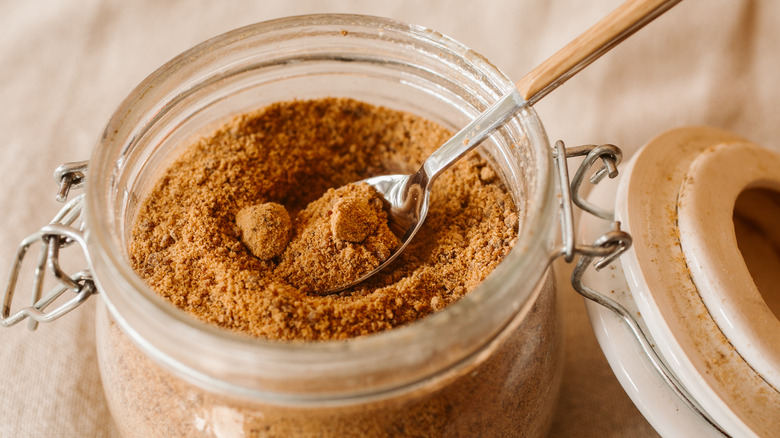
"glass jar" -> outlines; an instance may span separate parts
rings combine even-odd
[[[480,55],[434,31],[381,18],[347,15],[317,15],[288,18],[245,27],[214,38],[180,55],[152,74],[131,93],[110,120],[91,159],[85,199],[86,240],[95,282],[102,297],[96,324],[99,365],[108,403],[121,432],[127,436],[543,436],[549,427],[562,376],[561,342],[555,308],[555,289],[548,265],[554,242],[557,209],[551,155],[546,135],[533,109],[522,109],[478,148],[500,174],[514,198],[521,224],[515,247],[479,287],[448,308],[407,326],[362,338],[312,343],[283,343],[245,337],[204,324],[158,297],[132,269],[128,261],[129,234],[139,205],[160,173],[190,141],[229,117],[279,101],[339,96],[410,112],[456,130],[514,87],[513,83]]]

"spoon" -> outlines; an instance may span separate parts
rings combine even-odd
[[[370,184],[384,199],[388,208],[390,230],[401,240],[399,248],[377,267],[354,281],[319,293],[325,295],[338,292],[365,280],[390,264],[405,248],[419,230],[428,212],[431,188],[436,178],[522,108],[531,106],[588,65],[648,23],[668,10],[681,0],[628,0],[519,80],[513,91],[503,96],[431,154],[416,173],[409,175],[398,174],[373,177],[358,182]]]

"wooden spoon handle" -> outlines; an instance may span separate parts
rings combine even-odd
[[[525,100],[530,106],[626,38],[682,0],[627,0],[620,6],[538,66],[532,70],[515,84]]]

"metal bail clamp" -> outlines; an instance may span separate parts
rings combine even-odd
[[[38,323],[53,321],[79,306],[97,291],[92,277],[91,262],[86,244],[82,214],[84,198],[82,194],[65,204],[49,224],[22,240],[15,254],[3,300],[2,314],[0,316],[0,326],[9,327],[29,318],[29,330],[36,330]],[[41,243],[34,270],[31,304],[11,314],[13,298],[17,288],[17,282],[22,263],[30,248],[37,243]],[[55,178],[60,186],[57,197],[58,201],[65,202],[71,188],[82,187],[86,177],[87,162],[67,163],[57,168]],[[73,274],[69,274],[61,267],[59,259],[60,250],[75,243],[81,248],[89,267]],[[57,282],[47,294],[42,294],[47,268]],[[67,291],[72,291],[75,295],[53,308],[48,308]]]
[[[591,168],[600,160],[603,164],[590,179],[590,183],[597,184],[606,176],[613,178],[618,175],[617,166],[622,159],[622,152],[618,147],[609,144],[599,145],[586,145],[568,148],[559,140],[555,145],[553,152],[560,195],[561,245],[550,254],[550,261],[562,256],[566,262],[572,262],[576,254],[581,255],[580,263],[589,264],[595,257],[601,257],[594,266],[598,270],[608,265],[631,247],[631,236],[620,229],[620,222],[612,221],[612,230],[602,236],[590,245],[576,244],[574,226],[574,204],[585,212],[607,220],[613,220],[615,213],[603,209],[588,202],[580,194],[581,186]],[[585,156],[570,183],[567,162],[569,157]]]

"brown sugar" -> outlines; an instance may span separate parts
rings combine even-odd
[[[166,172],[139,207],[129,254],[134,268],[159,295],[203,321],[241,333],[276,340],[334,340],[370,334],[408,324],[444,308],[468,294],[497,266],[514,245],[523,216],[496,171],[474,151],[442,174],[432,189],[430,210],[422,229],[388,269],[339,294],[323,296],[308,292],[334,271],[347,270],[350,263],[367,266],[393,251],[382,202],[367,184],[349,184],[379,174],[409,173],[450,136],[448,131],[419,117],[346,99],[324,99],[300,102],[286,102],[234,118],[212,134],[195,142]],[[206,435],[264,437],[516,436],[543,436],[550,423],[562,371],[553,279],[549,272],[537,285],[538,295],[527,313],[520,312],[469,359],[407,386],[377,393],[357,402],[334,398],[311,404],[279,403],[277,397],[246,397],[244,392],[213,391],[180,376],[179,371],[161,365],[129,337],[105,308],[97,315],[104,387],[120,430],[129,436],[189,437]],[[270,203],[281,205],[290,217],[289,241],[276,256],[265,258],[254,255],[241,211]],[[280,379],[282,394],[298,396],[297,384]],[[315,374],[321,371],[317,363],[306,362]],[[265,233],[278,227],[260,227],[253,232]]]
[[[271,202],[246,207],[239,211],[236,217],[236,223],[241,230],[241,239],[253,255],[262,260],[268,260],[282,253],[289,242],[292,225],[290,218],[285,208],[279,204]]]
[[[165,172],[139,208],[129,250],[133,267],[156,292],[176,306],[209,323],[246,334],[280,340],[329,340],[365,335],[408,324],[448,306],[475,288],[498,264],[511,249],[521,225],[513,199],[484,158],[473,151],[440,176],[432,189],[430,210],[420,232],[390,266],[368,280],[334,295],[322,296],[311,292],[355,275],[380,262],[394,250],[382,212],[367,192],[358,197],[339,195],[337,188],[375,175],[414,172],[428,156],[450,136],[449,131],[429,121],[410,114],[347,99],[326,98],[317,100],[284,102],[233,118],[213,133],[194,142]],[[276,202],[288,211],[292,224],[292,238],[281,253],[266,258],[274,249],[251,250],[237,217],[245,207]],[[301,231],[310,223],[318,225],[305,233]],[[356,185],[348,190],[365,190]]]
[[[349,184],[337,189],[330,189],[319,199],[311,203],[297,215],[293,239],[281,259],[275,273],[300,290],[308,292],[325,292],[331,289],[348,284],[377,267],[392,254],[399,245],[398,238],[389,230],[387,215],[377,192],[367,184]]]
[[[355,243],[359,243],[365,240],[368,235],[374,231],[381,221],[384,225],[387,225],[386,213],[384,218],[380,219],[383,214],[381,198],[375,197],[362,197],[357,194],[350,196],[345,195],[336,200],[333,204],[330,220],[330,226],[333,237],[337,239]],[[352,189],[352,184],[344,187]]]

